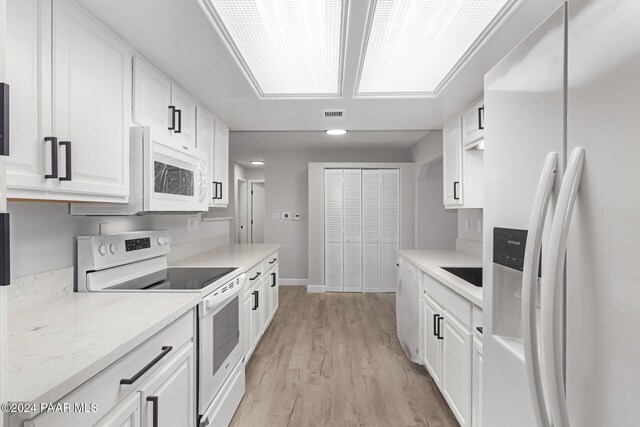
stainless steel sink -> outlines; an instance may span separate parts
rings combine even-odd
[[[467,282],[477,287],[482,287],[482,268],[470,267],[440,267]]]

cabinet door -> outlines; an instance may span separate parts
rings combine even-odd
[[[214,201],[214,206],[223,207],[228,206],[229,180],[229,128],[221,121],[216,118],[215,125],[214,150],[214,181],[218,182],[218,190],[216,199]]]
[[[197,410],[195,403],[195,380],[194,349],[193,344],[189,343],[165,366],[150,378],[143,388],[142,392],[144,413],[143,414],[143,425],[150,427],[190,426],[195,424],[195,414]]]
[[[91,195],[119,196],[124,201],[128,201],[129,189],[129,134],[131,89],[130,76],[131,56],[127,46],[114,36],[92,17],[70,0],[56,0],[53,4],[53,72],[54,134],[61,142],[59,157],[60,173],[59,191],[86,194],[81,200],[91,200]],[[69,141],[70,145],[66,145],[61,141]]]
[[[243,321],[242,328],[242,338],[244,353],[248,359],[253,349],[252,346],[253,342],[251,332],[252,313],[254,298],[250,290],[245,292],[243,302],[243,308],[242,317]]]
[[[422,301],[423,316],[424,322],[422,343],[424,347],[422,352],[424,359],[424,363],[436,384],[440,385],[442,372],[442,340],[438,337],[442,335],[442,331],[439,330],[442,322],[439,319],[442,312],[439,306],[428,297],[423,296]]]
[[[264,275],[266,276],[262,279],[260,289],[261,289],[260,298],[261,298],[259,302],[262,306],[262,333],[265,330],[268,323],[271,319],[271,304],[270,300],[271,294],[270,290],[271,278],[269,275]]]
[[[380,170],[362,170],[362,210],[363,233],[363,287],[365,291],[375,291],[380,290],[380,263],[381,259],[380,242],[381,220],[380,203]]]
[[[395,289],[397,281],[397,270],[396,266],[399,243],[399,169],[387,169],[380,171],[381,182],[380,197],[380,209],[381,217],[380,221],[381,229],[381,249],[380,278],[381,290],[393,292]]]
[[[484,101],[481,100],[469,108],[463,115],[463,147],[484,137]]]
[[[215,158],[214,151],[215,117],[198,105],[196,112],[196,147],[208,153],[208,166],[207,170],[208,178],[208,194],[209,206],[213,206],[216,188],[214,182],[215,178],[213,174],[213,167]]]
[[[482,342],[478,337],[474,337],[473,342],[473,362],[472,366],[473,376],[472,401],[472,414],[471,419],[473,427],[482,427],[482,378],[483,376],[482,371],[483,365]]]
[[[173,119],[170,108],[171,102],[171,82],[160,73],[139,58],[133,58],[133,121],[138,125],[151,127],[158,136],[168,138],[170,135],[169,130],[172,126]]]
[[[272,318],[278,308],[279,302],[279,283],[278,285],[279,273],[278,266],[277,263],[271,274],[269,278],[270,288],[269,287],[270,292],[271,314]]]
[[[108,414],[95,425],[97,427],[139,427],[141,424],[141,414],[140,407],[141,395],[137,391],[125,399],[108,413]]]
[[[172,131],[172,135],[175,140],[187,145],[196,146],[196,102],[187,94],[175,85],[171,86],[171,94],[172,104],[176,110],[174,118],[174,127]]]
[[[471,392],[472,336],[470,331],[445,312],[445,316],[442,333],[444,338],[443,342],[442,387],[443,394],[461,426],[470,426]]]
[[[324,174],[324,214],[325,264],[325,286],[327,291],[343,291],[343,196],[343,173],[342,169],[325,169]]]
[[[10,86],[10,124],[11,140],[10,155],[6,160],[6,178],[8,197],[16,197],[19,190],[48,190],[55,180],[45,178],[45,174],[51,174],[50,142],[44,142],[44,137],[52,136],[51,87],[51,50],[40,46],[51,46],[51,1],[33,0],[7,0],[6,5],[6,81]]]
[[[361,169],[343,169],[344,239],[344,292],[362,292],[362,221],[361,216],[362,212],[361,201]]]
[[[462,173],[462,141],[461,118],[457,117],[445,124],[443,131],[443,185],[444,203],[445,207],[456,207],[462,204],[463,200]]]

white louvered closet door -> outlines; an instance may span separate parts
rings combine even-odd
[[[399,169],[387,169],[380,171],[381,181],[381,222],[381,245],[380,282],[382,291],[395,291],[397,282],[397,254],[399,247]]]
[[[343,173],[342,169],[325,169],[324,202],[324,216],[325,260],[325,287],[327,291],[343,291],[343,207]]]
[[[380,191],[380,184],[381,170],[362,170],[362,171],[362,208],[363,230],[363,261],[362,265],[363,277],[363,285],[364,291],[380,291],[380,236],[381,232]]]
[[[343,169],[344,233],[344,292],[362,292],[362,208],[361,185],[361,169]]]

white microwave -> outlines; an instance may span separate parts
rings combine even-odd
[[[130,192],[129,203],[83,203],[71,205],[71,214],[76,215],[141,215],[147,213],[194,213],[208,210],[208,154],[195,147],[156,137],[150,127],[132,127],[130,134]]]

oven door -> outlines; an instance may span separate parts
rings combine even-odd
[[[242,358],[241,338],[241,311],[239,292],[235,291],[231,294],[226,300],[213,308],[208,307],[206,298],[200,306],[199,325],[199,414],[203,413],[213,400],[233,369]],[[238,284],[237,291],[241,288]]]
[[[169,141],[162,141],[153,137],[153,133],[149,132],[145,137],[144,152],[145,171],[144,176],[144,210],[152,212],[177,212],[204,211],[208,210],[207,187],[207,172],[208,166],[206,153],[196,148]]]

